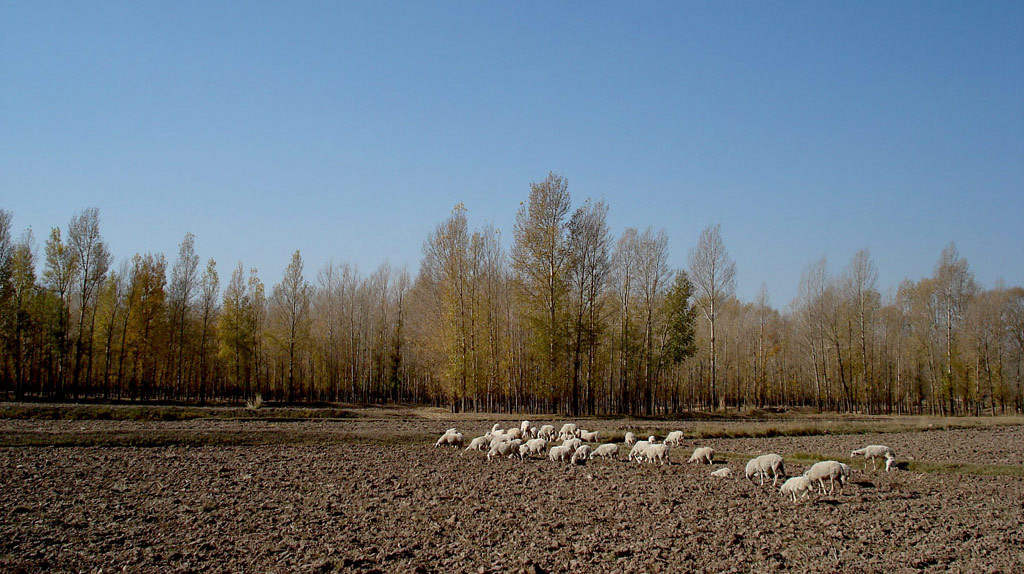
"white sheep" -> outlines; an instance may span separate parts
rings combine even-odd
[[[531,455],[538,454],[542,454],[547,446],[547,442],[545,439],[541,439],[532,439],[524,443],[527,448],[527,454]]]
[[[846,475],[843,468],[843,464],[836,461],[829,460],[817,462],[802,474],[806,477],[813,483],[817,482],[820,486],[820,493],[825,494],[825,486],[824,479],[829,477],[829,485],[828,494],[833,495],[835,484],[838,480],[841,489],[845,485]]]
[[[564,423],[558,435],[560,440],[565,440],[571,438],[578,437],[579,430],[577,425],[574,423]]]
[[[773,453],[771,454],[762,455],[751,460],[747,463],[745,471],[746,477],[752,481],[752,477],[756,475],[760,476],[762,486],[770,470],[773,475],[773,486],[776,486],[778,478],[786,476],[782,457]]]
[[[490,441],[490,437],[485,435],[483,436],[477,437],[472,440],[466,450],[473,450],[484,451],[488,450]]]
[[[895,456],[887,456],[886,459],[885,469],[888,473],[890,470],[894,470],[898,468],[895,464]]]
[[[538,430],[536,426],[532,426],[529,430],[529,434],[532,440],[533,439],[539,438],[538,435]]]
[[[494,435],[495,434],[501,434],[502,430],[500,426],[500,423],[495,423],[492,427],[490,431],[490,434]]]
[[[636,437],[635,437],[634,433],[627,431],[624,438],[624,443],[626,446],[630,446],[634,445],[637,441]]]
[[[561,444],[570,447],[573,452],[582,445],[582,440],[578,438],[571,438],[565,441]]]
[[[695,462],[702,463],[713,464],[714,449],[710,447],[697,447],[694,451],[688,461],[689,464]],[[666,438],[666,443],[668,442]]]
[[[642,462],[643,452],[644,449],[651,444],[649,441],[635,441],[628,456],[628,461],[633,461]]]
[[[502,442],[507,442],[512,440],[512,436],[502,433],[491,435],[489,447],[493,448],[493,447]]]
[[[516,440],[506,441],[501,441],[491,447],[487,454],[487,460],[490,461],[493,457],[500,456],[504,457],[515,456],[518,452],[518,448],[521,443],[517,438]]]
[[[678,430],[676,431],[671,431],[666,437],[664,443],[669,444],[674,447],[680,447],[684,437],[683,432]]]
[[[641,455],[649,462],[658,462],[661,466],[667,463],[671,465],[670,452],[671,447],[667,444],[663,443],[661,444],[649,444],[641,451]]]
[[[871,460],[873,470],[877,470],[876,458],[887,458],[887,463],[886,467],[888,471],[892,464],[888,462],[888,459],[894,459],[894,452],[890,447],[882,445],[870,445],[863,448],[851,451],[851,458],[858,456],[865,456],[865,471],[867,467],[867,460]]]
[[[790,478],[783,483],[780,489],[780,494],[790,494],[794,503],[797,502],[797,495],[799,494],[801,498],[806,498],[812,488],[812,480],[806,476],[796,476]]]
[[[551,461],[564,463],[570,461],[574,451],[570,450],[567,446],[562,445],[553,447],[549,450],[548,454]]]
[[[456,432],[447,432],[441,436],[435,444],[435,448],[439,446],[453,446],[460,449],[463,445],[463,434]]]
[[[529,434],[530,426],[530,422],[526,420],[523,420],[520,425],[520,429],[521,433],[522,436],[526,436]]]
[[[540,429],[536,434],[536,438],[542,438],[550,441],[554,439],[555,435],[554,426],[549,424],[550,425],[543,425]]]
[[[591,453],[591,449],[589,445],[580,445],[575,451],[571,458],[571,464],[577,464],[584,465],[590,457]]]
[[[608,458],[617,458],[619,448],[619,444],[615,443],[608,443],[597,446],[593,451],[591,455],[591,460],[595,457]]]
[[[585,431],[581,430],[579,434],[580,439],[585,442],[599,442],[599,431]]]
[[[728,478],[732,476],[731,470],[727,467],[723,467],[710,473],[711,476],[719,478]]]

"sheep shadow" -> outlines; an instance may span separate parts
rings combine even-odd
[[[821,498],[816,498],[813,503],[815,505],[826,505],[835,507],[840,505],[843,503],[840,501],[835,499]]]
[[[862,488],[876,488],[876,485],[871,481],[863,480],[861,481],[851,481],[850,483]]]

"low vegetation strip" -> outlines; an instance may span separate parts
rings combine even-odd
[[[265,406],[257,409],[227,406],[221,407],[206,407],[173,405],[89,404],[56,404],[0,403],[0,419],[39,420],[120,420],[143,421],[180,421],[210,419],[235,420],[313,420],[353,418],[357,416],[351,409],[327,407],[273,407]]]
[[[1024,466],[1018,465],[986,464],[927,461],[902,461],[897,464],[897,472],[932,473],[954,474],[980,476],[1003,476],[1024,478]],[[863,472],[863,459],[852,459],[844,457],[832,457],[819,453],[793,452],[795,453],[784,453],[783,458],[791,475],[790,465],[809,466],[824,460],[834,460],[848,464],[857,472]],[[715,457],[719,460],[723,459],[734,462],[743,463],[762,453],[716,452]],[[876,472],[885,472],[882,466]]]

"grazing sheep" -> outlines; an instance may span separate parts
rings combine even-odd
[[[505,431],[505,435],[510,437],[512,439],[523,439],[524,435],[523,431],[519,428],[511,428]]]
[[[578,426],[574,423],[565,423],[561,428],[559,435],[559,439],[564,441],[569,438],[574,438],[579,436],[579,431]]]
[[[547,441],[544,439],[532,439],[523,444],[528,448],[527,453],[530,455],[539,454],[543,453],[547,445]]]
[[[571,458],[571,464],[577,464],[584,465],[591,455],[591,449],[589,445],[580,445],[575,451]]]
[[[825,487],[824,478],[829,478],[829,485],[828,494],[832,495],[834,491],[836,481],[838,481],[841,489],[845,485],[846,477],[844,473],[842,462],[828,460],[830,461],[821,461],[816,463],[803,473],[812,483],[817,482],[820,486],[820,493],[825,494]]]
[[[713,464],[714,449],[710,447],[697,447],[694,451],[688,461],[689,464],[695,462],[702,463]],[[668,442],[666,438],[666,444]]]
[[[634,445],[637,441],[635,435],[631,432],[627,431],[624,438],[624,442],[626,446],[630,446]]]
[[[435,448],[439,446],[453,446],[460,449],[463,445],[463,434],[456,432],[447,432],[441,436],[435,444]]]
[[[658,462],[661,466],[667,463],[671,465],[670,452],[670,445],[664,443],[660,444],[649,444],[642,450],[641,455],[649,462]]]
[[[721,478],[728,478],[732,476],[731,470],[727,467],[723,467],[710,473],[711,476]]]
[[[752,477],[756,475],[760,476],[762,486],[770,470],[773,475],[773,486],[776,486],[778,478],[786,476],[782,457],[773,453],[771,454],[762,455],[751,460],[747,463],[745,471],[746,477],[752,481]]]
[[[666,437],[664,443],[669,444],[674,447],[680,447],[683,440],[683,431],[671,431]]]
[[[644,449],[651,444],[649,441],[635,441],[633,446],[628,456],[628,461],[633,461],[642,462],[643,452]]]
[[[493,457],[499,456],[506,457],[515,456],[518,452],[518,448],[522,441],[517,440],[501,441],[491,447],[487,454],[488,463]]]
[[[501,434],[502,430],[501,431],[500,423],[495,423],[492,427],[489,433],[493,435],[497,434]]]
[[[609,443],[600,445],[594,449],[591,455],[591,460],[595,457],[608,458],[617,458],[619,447],[618,443]]]
[[[871,460],[873,470],[877,470],[876,458],[885,458],[887,459],[894,458],[894,452],[890,447],[882,445],[870,445],[863,448],[851,451],[851,458],[862,455],[865,459],[865,471],[867,467],[867,460]],[[893,465],[887,463],[887,469]]]
[[[507,442],[513,439],[508,435],[503,433],[499,433],[491,436],[489,446],[493,448],[496,445],[502,442]]]
[[[797,502],[797,495],[799,494],[801,498],[806,498],[812,488],[812,481],[806,476],[795,476],[785,481],[779,490],[782,495],[790,494],[794,503]]]
[[[543,425],[540,429],[538,433],[536,434],[536,438],[542,438],[549,441],[554,439],[555,435],[554,426],[552,425]]]
[[[483,436],[477,437],[472,440],[466,450],[472,450],[485,451],[489,449],[490,443],[490,437],[485,435]]]
[[[582,440],[578,438],[571,438],[566,440],[562,443],[564,446],[568,446],[573,452],[582,445]]]
[[[600,442],[599,431],[582,431],[581,429],[579,437],[583,442]]]
[[[529,430],[529,434],[532,440],[533,439],[539,438],[538,435],[538,430],[536,426],[532,426]]]
[[[556,446],[551,448],[548,453],[551,461],[564,463],[570,461],[574,451],[570,450],[567,446],[562,445],[560,446]]]

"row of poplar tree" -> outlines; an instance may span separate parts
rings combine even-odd
[[[11,213],[0,209],[0,392],[13,399],[169,400],[202,403],[262,399],[282,402],[429,403],[464,410],[577,414],[661,414],[695,410],[803,407],[844,412],[974,414],[1023,411],[1024,288],[981,288],[952,243],[942,252],[930,278],[906,280],[883,296],[877,284],[877,270],[867,250],[858,252],[838,276],[830,273],[825,258],[809,265],[801,277],[798,297],[783,310],[772,308],[764,288],[752,303],[735,297],[735,269],[716,225],[703,230],[683,270],[670,267],[666,232],[626,228],[616,239],[607,225],[608,205],[589,199],[573,210],[567,180],[553,173],[532,187],[516,218],[509,251],[493,226],[471,230],[461,204],[427,236],[417,276],[384,264],[365,277],[350,265],[329,263],[308,278],[299,252],[295,252],[280,281],[267,292],[256,270],[237,265],[223,286],[213,259],[202,265],[191,234],[186,235],[170,268],[163,254],[138,254],[117,265],[101,236],[98,209],[87,209],[72,217],[66,229],[52,229],[40,254],[30,230],[14,240]]]

